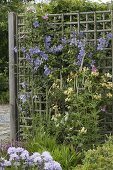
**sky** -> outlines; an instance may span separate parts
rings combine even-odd
[[[89,1],[98,2],[102,2],[106,3],[107,2],[111,2],[111,0],[91,0]],[[47,2],[49,0],[35,0],[35,2],[38,2],[36,3],[41,2],[44,1],[42,2]]]

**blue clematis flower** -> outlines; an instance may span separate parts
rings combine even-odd
[[[38,21],[35,21],[33,24],[34,28],[38,28],[40,25]]]

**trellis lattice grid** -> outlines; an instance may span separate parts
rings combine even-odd
[[[32,130],[32,115],[35,113],[44,114],[48,114],[49,109],[48,102],[48,98],[46,84],[44,87],[38,88],[40,87],[37,88],[35,84],[32,83],[33,79],[37,79],[37,76],[33,73],[31,68],[27,62],[26,63],[25,57],[21,54],[20,49],[28,43],[32,44],[34,43],[36,44],[32,38],[30,42],[29,35],[30,32],[31,34],[32,27],[26,27],[27,23],[29,22],[24,14],[21,14],[16,16],[16,46],[18,46],[19,51],[17,55],[16,68],[16,74],[17,84],[16,82],[17,96],[16,101],[18,108],[18,128],[19,136],[23,135],[23,132],[25,128],[31,128]],[[98,40],[100,36],[104,36],[107,32],[112,32],[113,27],[113,23],[112,20],[113,16],[112,11],[107,11],[85,12],[66,13],[60,14],[49,14],[48,16],[49,18],[48,25],[50,28],[52,33],[56,36],[63,37],[66,35],[70,36],[70,32],[77,31],[78,33],[82,32],[84,35],[87,42],[95,46],[95,48],[96,48]],[[112,46],[110,46],[105,49],[106,57],[99,60],[98,63],[98,68],[102,70],[102,72],[108,72],[112,73],[112,64],[113,58]],[[109,112],[105,113],[105,115],[103,121],[104,124],[103,129],[103,134],[112,133],[113,133],[113,125],[112,100],[109,107]],[[25,110],[21,110],[21,105],[23,104],[19,101],[19,97],[22,97],[21,91],[22,92],[27,95],[28,99],[28,103],[24,106]],[[21,83],[26,81],[26,85]],[[36,15],[33,19],[35,20]]]

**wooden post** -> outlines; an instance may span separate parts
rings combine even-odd
[[[9,101],[10,107],[10,131],[11,129],[10,137],[11,141],[14,140],[16,140],[16,128],[17,130],[16,123],[16,113],[17,115],[16,108],[16,96],[17,96],[16,92],[15,71],[15,60],[16,62],[14,48],[16,45],[16,38],[15,40],[16,34],[16,17],[15,13],[11,12],[8,15],[8,28],[9,36],[8,34],[9,42],[9,93],[10,97]]]

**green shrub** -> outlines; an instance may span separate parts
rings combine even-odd
[[[104,144],[102,146],[98,146],[97,149],[90,150],[86,152],[85,157],[83,161],[83,165],[79,166],[78,166],[73,170],[112,170],[113,168],[113,137],[110,137],[108,141]]]
[[[59,0],[52,0],[52,2],[50,4],[52,13],[64,13],[68,12],[83,11],[92,11],[105,10],[109,8],[109,5],[102,3],[102,4],[95,2],[93,2],[93,0],[92,1],[91,3],[91,1],[83,0],[61,0],[63,1]]]

